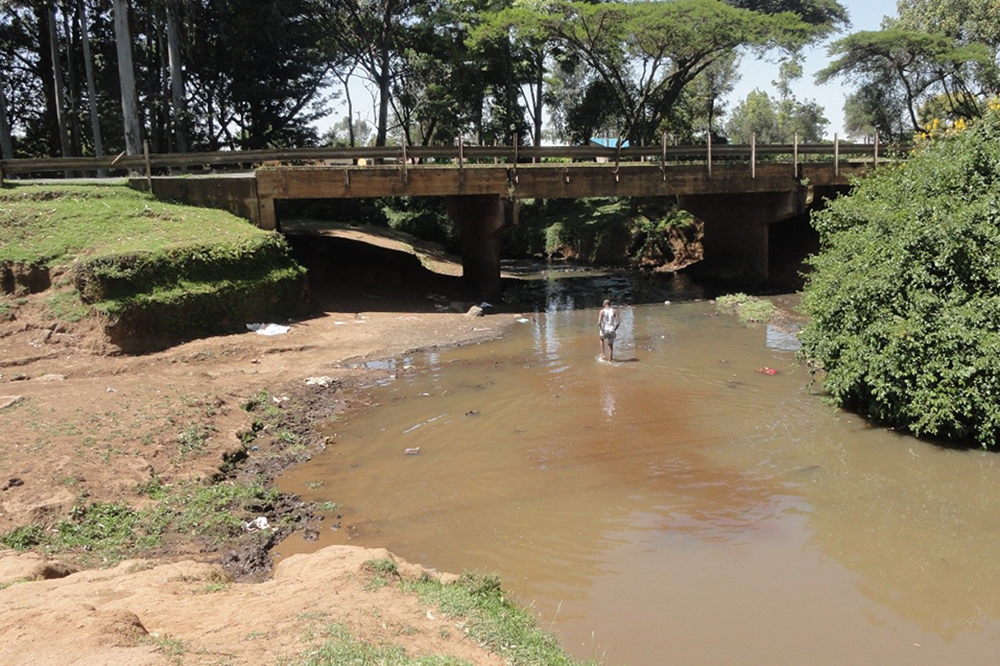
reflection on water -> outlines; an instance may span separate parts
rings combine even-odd
[[[401,556],[446,570],[499,570],[515,595],[533,606],[579,658],[602,657],[609,663],[991,663],[1000,628],[999,466],[990,454],[944,450],[873,427],[830,408],[812,388],[808,371],[796,364],[784,330],[748,329],[705,304],[673,296],[671,305],[622,306],[615,364],[600,363],[596,322],[598,302],[553,282],[547,307],[496,343],[408,359],[389,366],[399,378],[371,391],[378,408],[347,423],[330,424],[334,442],[324,455],[287,475],[281,485],[310,499],[342,502],[343,529],[325,529],[317,543],[293,537],[278,549],[283,555],[337,543],[386,546]],[[763,365],[779,370],[774,376],[754,372]]]

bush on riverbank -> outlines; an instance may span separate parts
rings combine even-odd
[[[62,301],[73,301],[75,317],[91,311],[103,317],[109,336],[126,347],[136,338],[161,341],[235,330],[251,319],[295,315],[306,305],[305,271],[290,258],[287,244],[279,235],[261,230],[224,211],[164,203],[124,187],[108,185],[60,186],[15,186],[0,190],[0,288],[12,297],[55,287]]]
[[[814,219],[822,241],[821,252],[809,261],[815,271],[808,276],[802,305],[811,320],[802,335],[803,353],[826,369],[824,386],[837,403],[882,423],[907,429],[911,433],[1000,448],[1000,107],[995,103],[991,112],[968,130],[948,132],[921,145],[906,164],[885,166],[858,184],[852,195],[838,199]]]

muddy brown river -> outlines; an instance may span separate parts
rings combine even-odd
[[[420,354],[386,363],[386,381],[366,394],[376,406],[349,422],[327,425],[335,440],[324,454],[287,475],[280,486],[312,500],[342,503],[340,529],[327,521],[315,543],[293,537],[277,549],[281,556],[338,543],[387,547],[399,556],[447,571],[498,571],[519,601],[530,606],[576,657],[614,664],[734,663],[747,664],[994,664],[1000,654],[1000,457],[982,452],[944,449],[876,427],[828,405],[792,352],[794,338],[771,327],[747,328],[709,303],[689,300],[622,307],[615,365],[598,362],[597,307],[583,309],[569,297],[528,318],[497,342],[441,353]]]

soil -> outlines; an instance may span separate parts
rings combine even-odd
[[[270,479],[287,466],[302,461],[325,445],[313,423],[362,405],[355,388],[369,381],[370,371],[356,361],[395,357],[412,350],[474,343],[500,336],[519,314],[465,315],[469,303],[427,298],[429,289],[464,295],[454,279],[430,275],[416,262],[357,277],[326,268],[312,272],[324,279],[311,284],[316,314],[290,323],[288,333],[267,337],[250,331],[184,343],[147,355],[124,355],[108,342],[99,321],[57,322],[46,313],[46,293],[28,295],[0,327],[0,534],[30,523],[52,525],[82,503],[121,501],[139,508],[152,502],[144,488],[193,480]],[[317,518],[311,507],[289,497],[268,508],[272,524],[285,517],[283,530],[221,546],[176,538],[146,560],[125,562],[111,569],[76,570],[94,563],[83,553],[64,553],[51,560],[36,554],[0,550],[0,663],[66,664],[226,663],[243,664],[273,663],[302,654],[320,621],[343,623],[361,640],[402,644],[409,654],[450,654],[475,663],[500,663],[450,625],[392,586],[369,590],[362,562],[392,555],[348,547],[327,548],[313,555],[288,558],[271,575],[268,548],[291,529],[309,529]],[[294,434],[295,445],[275,436],[248,437],[255,427],[254,399],[278,407],[282,427]],[[403,576],[421,576],[424,570],[401,562]]]

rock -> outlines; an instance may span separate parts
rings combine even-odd
[[[24,397],[21,395],[15,395],[11,396],[0,396],[0,410],[7,408],[17,404],[24,400]]]
[[[36,378],[37,381],[49,382],[58,381],[63,381],[66,379],[65,375],[50,373],[51,374],[46,374]]]
[[[484,316],[484,312],[483,308],[479,306],[474,305],[466,312],[466,316],[473,317],[480,317]]]
[[[12,488],[24,485],[23,479],[16,477],[11,477],[7,483],[0,487],[0,491],[5,491]]]

